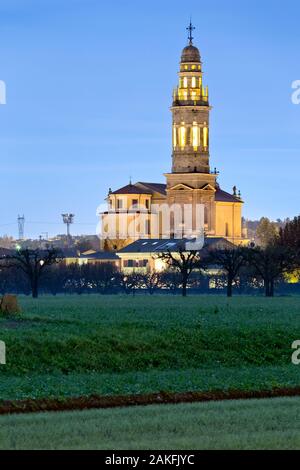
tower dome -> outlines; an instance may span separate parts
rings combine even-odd
[[[198,48],[191,44],[190,44],[184,48],[182,52],[181,61],[181,63],[193,63],[197,62],[200,63],[201,61],[200,53]]]

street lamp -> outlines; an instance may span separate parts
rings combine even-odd
[[[63,214],[62,215],[64,224],[66,224],[67,228],[67,236],[69,240],[70,238],[70,225],[74,223],[74,219],[75,215],[74,214],[70,214],[67,213]]]

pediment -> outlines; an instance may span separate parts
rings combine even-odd
[[[208,184],[204,185],[201,189],[203,191],[211,191],[215,192],[216,191],[214,187],[212,185]]]
[[[177,190],[175,191],[186,190],[192,191],[195,189],[191,187],[182,183],[181,183],[169,189],[172,190]]]

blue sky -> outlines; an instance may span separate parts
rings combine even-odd
[[[169,110],[173,88],[176,84],[180,54],[187,41],[185,29],[191,14],[196,27],[195,42],[201,52],[205,72],[204,81],[210,88],[210,97],[213,108],[211,119],[211,165],[221,172],[219,181],[226,191],[237,185],[245,199],[244,215],[252,219],[266,216],[275,219],[299,214],[300,132],[300,106],[291,104],[292,82],[300,79],[299,58],[300,31],[299,26],[300,3],[295,0],[280,1],[274,0],[212,0],[208,2],[171,0],[157,1],[118,0],[113,2],[97,0],[0,0],[0,78],[7,84],[7,104],[0,107],[0,147],[1,169],[0,200],[0,236],[6,233],[17,235],[17,214],[26,214],[26,236],[36,236],[46,231],[52,234],[64,232],[60,214],[66,211],[75,213],[77,218],[72,233],[95,233],[97,221],[96,210],[106,195],[109,187],[115,189],[128,183],[130,175],[136,181],[164,181],[163,173],[171,168],[171,114]]]

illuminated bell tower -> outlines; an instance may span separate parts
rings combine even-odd
[[[190,207],[192,212],[192,223],[188,227],[184,216],[179,224],[171,226],[175,237],[179,236],[183,230],[186,237],[198,236],[204,229],[197,217],[199,206],[204,204],[205,210],[204,219],[205,231],[208,236],[216,234],[215,197],[217,189],[217,172],[210,173],[209,152],[209,117],[211,108],[209,102],[208,88],[203,86],[202,64],[198,48],[193,45],[192,33],[195,28],[190,24],[188,28],[189,33],[188,44],[182,52],[179,75],[179,84],[173,94],[173,103],[171,108],[173,120],[172,125],[172,143],[173,147],[172,158],[172,173],[165,174],[167,182],[167,201],[169,206]]]
[[[195,29],[190,22],[189,31],[189,44],[183,50],[181,58],[179,77],[179,86],[174,90],[173,97],[173,104],[171,109],[173,117],[173,151],[172,158],[173,162],[172,169],[172,173],[210,173],[209,160],[209,117],[210,109],[209,102],[208,87],[203,87],[203,78],[201,58],[198,48],[193,45],[192,31]]]

